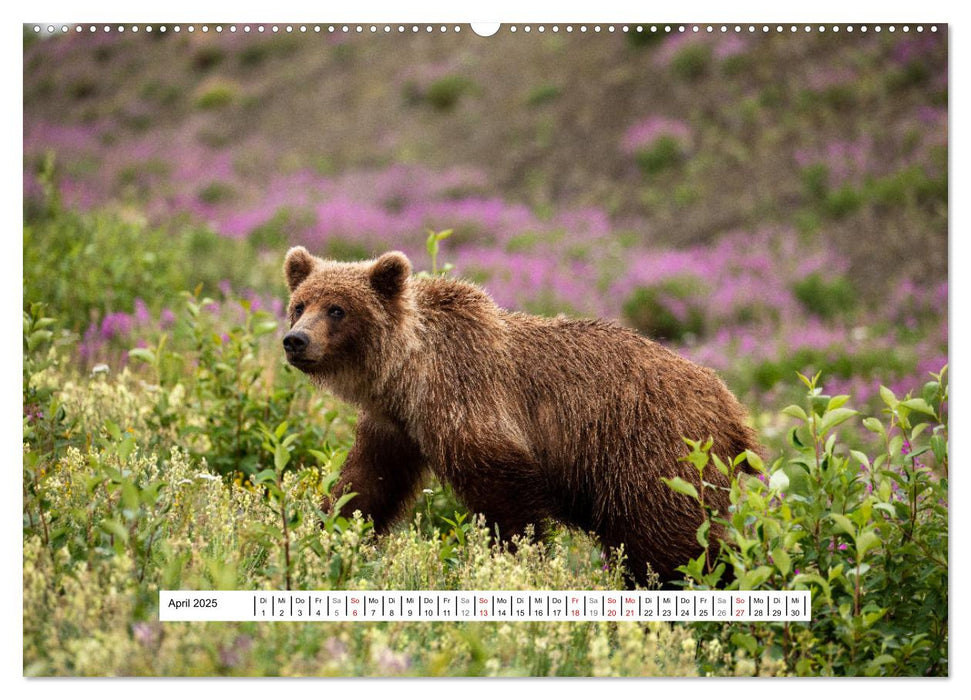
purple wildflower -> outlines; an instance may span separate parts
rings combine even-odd
[[[102,338],[108,340],[118,338],[126,337],[131,333],[133,325],[133,319],[129,314],[122,312],[117,312],[106,315],[102,321],[100,331]]]
[[[144,301],[140,298],[136,298],[134,302],[134,309],[135,307],[134,316],[135,320],[138,325],[145,325],[151,321],[151,316]]]
[[[165,308],[161,311],[160,318],[160,324],[162,329],[166,329],[170,327],[174,324],[175,320],[175,315],[169,308]]]

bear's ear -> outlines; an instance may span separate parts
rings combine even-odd
[[[284,270],[287,283],[290,292],[292,292],[307,278],[314,269],[316,265],[315,258],[302,246],[291,247],[286,256]]]
[[[390,299],[397,297],[401,294],[411,273],[411,263],[403,253],[396,251],[391,251],[379,257],[372,267],[370,274],[370,284],[381,295]]]

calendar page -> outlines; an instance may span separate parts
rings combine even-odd
[[[632,7],[627,22],[330,21],[300,22],[28,22],[23,25],[23,676],[40,676],[605,676],[949,676],[948,23],[651,22],[651,7]]]

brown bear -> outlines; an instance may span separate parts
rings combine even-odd
[[[409,259],[400,252],[388,252],[374,261],[351,263],[325,261],[296,246],[287,253],[284,269],[290,293],[289,318],[291,329],[283,340],[287,360],[317,384],[360,408],[355,441],[333,493],[357,492],[344,510],[358,510],[373,520],[376,531],[385,532],[416,495],[427,469],[449,485],[472,512],[483,514],[502,540],[520,536],[531,523],[539,535],[549,520],[596,533],[606,547],[623,546],[630,575],[639,584],[648,580],[648,564],[664,582],[677,578],[676,568],[702,552],[695,533],[702,521],[698,503],[663,484],[661,477],[680,477],[700,487],[696,468],[681,460],[689,451],[682,437],[714,440],[712,451],[726,461],[747,450],[760,450],[743,408],[714,372],[695,364],[631,330],[607,321],[540,317],[501,309],[482,288],[455,279],[412,276]],[[707,488],[707,502],[724,513],[729,503],[725,489]],[[710,465],[704,480],[722,488],[727,478]]]

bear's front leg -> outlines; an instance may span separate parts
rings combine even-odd
[[[411,503],[416,495],[425,466],[419,447],[403,430],[390,421],[380,417],[374,418],[362,411],[359,415],[355,442],[342,468],[340,477],[332,490],[332,496],[335,501],[345,493],[356,493],[342,508],[342,513],[347,516],[359,509],[365,518],[373,520],[376,532],[383,534]],[[322,503],[322,510],[329,511],[331,506],[330,498]]]

